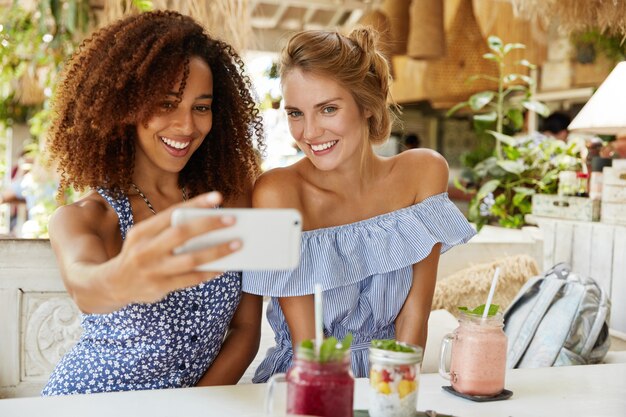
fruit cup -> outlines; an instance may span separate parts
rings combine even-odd
[[[422,347],[386,340],[388,341],[373,341],[369,350],[370,376],[369,402],[370,406],[369,413],[371,417],[412,417],[416,414],[419,380],[419,375],[423,352]]]

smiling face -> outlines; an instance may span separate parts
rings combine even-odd
[[[290,131],[298,146],[319,170],[331,170],[350,160],[359,161],[363,147],[367,143],[367,111],[361,112],[351,93],[331,78],[304,72],[299,69],[290,70],[283,78],[282,85]]]
[[[137,127],[138,139],[135,164],[136,169],[155,169],[178,174],[185,166],[195,151],[202,143],[205,137],[211,129],[213,119],[211,107],[213,94],[213,79],[211,70],[205,61],[197,57],[192,57],[189,62],[189,72],[181,99],[178,103],[177,94],[180,88],[180,81],[174,86],[173,90],[161,101],[157,110],[146,123],[140,123]]]

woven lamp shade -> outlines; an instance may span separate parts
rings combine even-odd
[[[445,53],[444,7],[443,0],[414,0],[411,5],[410,10],[410,28],[407,45],[407,55],[412,58],[417,59],[429,59],[442,57]]]
[[[388,17],[391,37],[390,48],[389,48],[392,55],[405,55],[407,51],[407,42],[410,24],[410,18],[409,11],[411,3],[411,0],[386,0],[381,6],[384,14]]]
[[[481,32],[473,11],[472,0],[461,0],[456,13],[446,37],[446,55],[440,59],[429,61],[424,76],[424,80],[426,96],[429,97],[434,107],[448,107],[466,99],[472,94],[479,91],[496,88],[491,81],[479,79],[472,82],[466,82],[471,75],[482,74],[497,77],[497,68],[496,64],[483,58],[483,54],[489,51],[486,41]]]
[[[379,33],[381,48],[384,54],[389,58],[391,55],[391,49],[392,35],[390,29],[389,19],[386,14],[379,10],[375,9],[363,15],[359,22],[360,25],[371,26]]]
[[[39,83],[37,75],[35,71],[27,70],[17,81],[18,86],[15,93],[15,98],[21,105],[30,106],[38,105],[44,102],[45,96],[42,88]]]

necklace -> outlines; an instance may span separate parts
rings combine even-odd
[[[132,183],[131,184],[131,185],[134,189],[144,201],[148,207],[151,212],[156,216],[156,212],[152,205],[148,199],[145,195],[139,188],[136,184]],[[186,187],[185,189],[184,185],[182,189],[183,201],[187,201],[188,197],[186,191]]]

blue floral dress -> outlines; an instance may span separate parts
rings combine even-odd
[[[241,272],[228,272],[217,278],[194,287],[172,292],[161,301],[148,304],[132,304],[110,314],[83,314],[81,322],[84,330],[77,344],[58,363],[42,393],[43,396],[85,393],[170,388],[194,386],[204,374],[218,354],[225,334],[241,297]],[[123,239],[134,223],[129,199],[125,196],[116,200],[108,190],[97,190],[117,212]]]
[[[278,297],[299,296],[313,293],[315,284],[320,282],[323,292],[323,320],[325,337],[334,336],[341,340],[350,331],[353,336],[351,364],[355,377],[367,377],[369,367],[368,348],[372,339],[395,338],[395,320],[408,295],[413,279],[412,266],[427,257],[435,244],[440,243],[442,253],[456,245],[466,242],[476,233],[465,218],[449,199],[447,193],[432,196],[417,204],[355,223],[303,232],[299,267],[291,271],[265,271],[243,272],[243,291],[272,297],[267,309],[267,318],[275,333],[276,346],[269,349],[265,358],[255,373],[253,382],[264,382],[273,374],[287,371],[293,359],[292,343],[288,326],[278,301]]]

